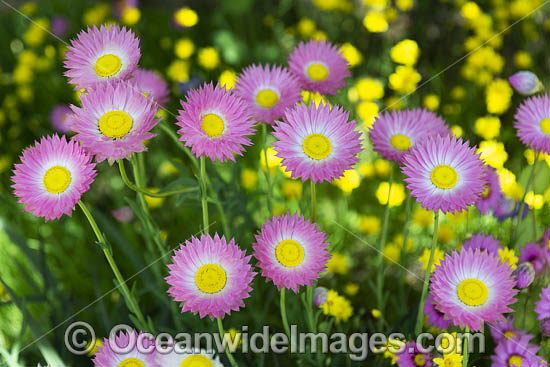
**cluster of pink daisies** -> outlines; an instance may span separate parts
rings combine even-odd
[[[346,84],[345,79],[350,76],[347,63],[335,46],[324,41],[299,44],[289,56],[288,67],[273,65],[252,65],[242,71],[234,90],[210,83],[188,92],[177,117],[180,139],[199,159],[233,161],[250,145],[257,121],[272,126],[277,155],[293,178],[319,183],[339,178],[357,162],[362,142],[356,124],[342,107],[300,103],[302,90],[333,95]],[[110,164],[146,150],[144,142],[156,136],[150,131],[160,122],[155,116],[158,108],[167,102],[169,91],[166,83],[156,73],[137,68],[141,53],[138,39],[131,30],[114,25],[103,25],[79,33],[66,54],[66,75],[77,90],[82,90],[81,107],[71,106],[71,112],[65,111],[68,130],[75,133],[69,141],[65,136],[49,136],[24,151],[13,173],[14,193],[27,210],[50,221],[70,214],[96,175],[95,164],[107,160]],[[485,164],[469,143],[453,136],[443,118],[423,108],[382,113],[375,121],[369,133],[374,151],[401,166],[410,193],[428,210],[445,213],[464,210],[476,204],[481,212],[497,212],[502,198],[496,172]],[[548,266],[548,244],[525,247],[525,264],[515,272],[497,258],[498,245],[494,239],[480,235],[474,237],[458,251],[448,255],[432,276],[424,310],[433,325],[445,328],[451,325],[480,331],[486,322],[499,334],[494,338],[499,341],[494,366],[530,366],[541,359],[536,354],[538,348],[530,343],[531,335],[516,330],[510,339],[506,335],[511,322],[502,315],[510,312],[516,291],[529,285],[538,266]],[[183,303],[182,311],[196,312],[202,317],[220,318],[243,307],[252,290],[251,283],[255,275],[249,256],[231,239],[206,233],[188,241],[175,251],[166,280],[173,300]],[[329,260],[327,237],[316,223],[300,215],[287,213],[267,220],[256,237],[252,252],[263,277],[273,282],[278,289],[290,289],[297,293],[302,285],[312,287]],[[539,152],[550,153],[550,100],[547,95],[529,98],[518,110],[516,126],[520,140]],[[162,362],[153,356],[119,356],[103,346],[94,359],[96,366],[118,366],[128,359],[137,359],[148,366],[182,364],[182,356],[162,356]],[[545,333],[550,335],[550,287],[542,291],[536,310]],[[417,360],[416,353],[406,353],[397,360],[401,366],[414,366],[421,359],[427,367],[433,362],[428,354]],[[220,362],[199,351],[184,358],[203,356],[216,365]]]

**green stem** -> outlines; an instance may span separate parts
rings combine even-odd
[[[469,336],[467,335],[465,339],[462,341],[464,341],[463,350],[463,362],[462,366],[465,367],[469,366],[468,365],[469,355],[468,348],[469,340]],[[466,326],[465,331],[467,333],[471,332],[470,331],[468,326]]]
[[[233,356],[230,350],[228,345],[226,345],[225,352],[226,355],[229,360],[232,367],[238,367],[238,365]],[[225,339],[225,334],[221,318],[217,317],[217,324],[219,333],[222,341]]]
[[[310,184],[311,202],[311,218],[312,222],[315,222],[316,220],[316,209],[317,205],[316,200],[316,189],[315,182],[312,180],[310,180]]]
[[[126,186],[132,190],[147,196],[158,198],[162,198],[173,195],[190,192],[197,191],[197,188],[193,187],[177,189],[177,190],[159,192],[155,193],[141,188],[132,183],[128,177],[125,169],[123,160],[121,158],[118,162],[121,177]]]
[[[407,245],[408,236],[409,232],[409,224],[411,215],[412,205],[412,196],[409,194],[406,199],[405,206],[405,218],[403,230],[403,240],[402,247],[400,255],[400,261],[401,265],[399,278],[400,280],[400,284],[404,284],[405,271],[406,267],[405,257]],[[405,287],[400,287],[401,298],[400,296],[400,300],[405,303],[402,304],[406,304]]]
[[[286,288],[283,287],[280,292],[280,305],[281,315],[283,326],[285,331],[290,341],[290,329],[288,323],[286,309],[285,294]]]
[[[267,190],[266,194],[267,198],[267,204],[270,217],[273,213],[272,190],[272,186],[270,168],[268,164],[267,143],[267,134],[268,136],[267,127],[267,123],[261,123],[262,127],[263,137],[263,150],[265,166],[265,174],[267,185]]]
[[[107,243],[97,224],[90,211],[83,201],[80,200],[78,203],[94,232],[98,242],[103,251],[106,258],[118,283],[118,288],[120,288],[122,294],[130,311],[134,314],[140,324],[137,326],[144,330],[148,330],[149,328],[147,323],[139,307],[138,303],[127,286],[126,281],[123,277],[115,261],[110,248]]]
[[[203,233],[208,234],[209,219],[208,210],[207,186],[206,165],[205,158],[201,156],[200,161],[200,170],[201,192],[202,213],[203,225]]]
[[[175,142],[178,147],[183,150],[183,151],[188,157],[192,163],[194,167],[194,169],[198,171],[199,167],[198,168],[198,163],[196,158],[190,151],[179,139],[176,132],[173,131],[164,121],[157,125]]]
[[[416,323],[415,334],[419,336],[422,331],[424,319],[424,306],[427,295],[427,293],[431,271],[431,268],[433,263],[434,255],[437,244],[438,227],[439,219],[439,210],[434,213],[434,230],[432,240],[430,255],[425,274],[421,297],[419,307]]]
[[[511,238],[510,245],[514,247],[514,242],[517,240],[516,236],[518,232],[519,226],[522,220],[524,210],[525,206],[525,199],[530,187],[532,182],[535,177],[535,172],[539,157],[540,152],[535,152],[535,158],[533,163],[533,167],[529,175],[527,183],[520,204],[518,215],[516,222],[516,226],[514,228],[513,234]]]

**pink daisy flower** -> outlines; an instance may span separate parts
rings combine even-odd
[[[135,88],[127,82],[121,80],[97,85],[81,96],[82,107],[71,106],[74,113],[72,124],[73,131],[77,133],[74,137],[89,153],[95,155],[97,163],[107,159],[110,164],[119,159],[129,158],[131,154],[148,150],[143,142],[157,135],[149,131],[159,123],[160,119],[154,119],[157,110],[154,102],[146,98]]]
[[[441,265],[437,266],[431,278],[430,292],[434,298],[438,310],[445,314],[445,318],[449,320],[456,326],[463,328],[467,326],[475,332],[483,329],[484,322],[494,323],[503,320],[503,313],[513,312],[508,306],[516,301],[514,295],[518,292],[514,288],[515,283],[510,266],[501,262],[498,257],[478,249],[474,251],[467,249],[459,252],[453,251],[451,255],[447,254]]]
[[[303,216],[293,215],[288,213],[268,220],[261,228],[260,233],[255,236],[256,241],[253,245],[254,256],[258,261],[257,265],[262,271],[262,275],[273,282],[279,290],[284,287],[290,289],[297,293],[300,286],[305,285],[311,286],[314,282],[325,269],[326,264],[330,257],[327,250],[328,243],[326,234],[320,230],[320,226],[305,220]]]
[[[229,159],[235,163],[235,154],[242,155],[245,146],[253,145],[251,141],[247,136],[254,135],[254,124],[244,101],[218,85],[204,84],[199,90],[190,90],[187,95],[186,102],[180,102],[183,110],[179,110],[178,121],[180,140],[190,147],[193,154],[199,157],[205,156],[214,161],[218,159],[223,162]]]
[[[415,342],[406,342],[404,349],[400,354],[396,354],[397,358],[397,365],[400,367],[432,367],[432,361],[430,355],[426,353],[422,353]]]
[[[76,39],[71,41],[71,46],[67,46],[69,50],[65,55],[64,67],[68,70],[63,74],[69,78],[69,83],[76,85],[75,90],[88,88],[98,83],[113,79],[124,79],[130,76],[135,69],[141,56],[139,45],[139,40],[132,31],[114,24],[104,25],[98,29],[95,25],[80,33]]]
[[[424,309],[424,313],[427,317],[428,323],[434,327],[438,328],[443,330],[448,328],[451,324],[451,322],[445,319],[444,314],[437,309],[434,302],[434,299],[431,294],[428,294],[425,304]]]
[[[407,154],[410,149],[415,146],[416,142],[432,135],[440,134],[445,125],[444,121],[434,113],[423,109],[413,109],[411,110],[400,110],[384,113],[380,116],[376,118],[369,133],[370,138],[373,144],[373,149],[380,154],[386,159],[401,163],[405,154]]]
[[[462,251],[469,249],[473,251],[476,249],[487,252],[493,255],[498,256],[498,250],[502,248],[501,243],[491,235],[487,235],[478,233],[479,234],[473,234],[470,239],[466,240],[463,244],[461,250]]]
[[[168,265],[171,274],[165,279],[170,286],[168,292],[176,302],[183,302],[182,311],[198,312],[201,318],[208,315],[214,318],[221,318],[233,311],[237,311],[244,306],[243,299],[248,298],[252,289],[250,285],[256,273],[252,271],[252,267],[249,263],[251,256],[246,256],[245,251],[239,249],[233,239],[228,243],[224,237],[206,235],[202,234],[200,239],[194,237],[176,250],[172,258],[173,263]]]
[[[61,104],[54,106],[50,114],[50,120],[52,125],[54,129],[61,133],[66,133],[70,131],[70,124],[71,116],[74,114],[69,106],[70,105]]]
[[[476,202],[476,206],[481,214],[486,214],[495,208],[496,208],[499,202],[502,195],[500,184],[499,177],[495,169],[489,166],[485,166],[486,179],[486,183],[480,200]]]
[[[93,361],[95,367],[131,367],[135,366],[162,367],[155,361],[157,354],[153,340],[149,339],[142,334],[133,330],[127,333],[122,331],[111,339],[105,338],[102,344],[98,349],[94,356]],[[126,351],[129,345],[133,345],[130,351]],[[139,339],[142,345],[137,344]]]
[[[23,151],[20,164],[15,164],[12,177],[14,193],[19,199],[18,203],[24,203],[26,212],[31,212],[38,217],[44,217],[46,221],[60,218],[64,214],[71,216],[72,211],[84,192],[88,191],[96,173],[94,169],[95,164],[91,162],[91,156],[87,155],[82,147],[73,141],[68,142],[65,136],[52,136],[44,137],[33,146],[28,148]]]
[[[169,90],[168,84],[156,71],[138,68],[132,73],[132,77],[130,80],[142,94],[153,99],[153,100],[160,105],[166,104],[169,100],[170,88]]]
[[[286,171],[290,171],[292,178],[301,178],[304,183],[309,178],[315,182],[329,181],[343,176],[345,170],[351,169],[354,164],[359,160],[356,155],[361,151],[360,133],[354,130],[356,126],[355,121],[348,122],[348,113],[338,106],[331,108],[327,105],[318,105],[313,104],[309,106],[299,105],[287,111],[283,122],[278,123],[274,128],[274,137],[278,140],[273,145],[277,152],[277,156],[283,159],[281,165],[286,167]]]
[[[539,300],[535,304],[535,312],[537,315],[537,320],[544,320],[550,318],[550,285],[545,288],[541,289],[539,296]]]
[[[302,42],[296,46],[290,55],[288,61],[291,72],[296,76],[302,85],[303,89],[314,92],[318,92],[324,95],[328,94],[335,95],[338,89],[343,88],[346,84],[345,78],[351,75],[348,69],[348,64],[336,45],[323,41],[310,40],[306,43]]]
[[[490,325],[489,329],[494,340],[497,344],[504,340],[515,340],[524,339],[528,341],[534,338],[534,336],[526,332],[528,331],[518,331],[514,326],[514,320],[510,318],[507,318],[499,322]]]
[[[407,188],[411,191],[411,195],[417,199],[426,210],[441,210],[443,213],[461,211],[478,201],[481,197],[484,190],[485,180],[484,166],[479,154],[475,154],[475,148],[468,147],[468,143],[453,136],[433,136],[419,142],[410,150],[410,154],[404,155],[402,171],[406,177],[404,181],[408,184]]]
[[[260,66],[253,65],[247,67],[239,77],[235,86],[234,93],[243,99],[247,104],[253,119],[273,125],[275,120],[281,118],[287,108],[291,107],[301,100],[301,91],[297,79],[286,68],[279,66]]]
[[[505,339],[500,342],[495,349],[494,353],[491,357],[492,363],[491,367],[538,367],[542,366],[543,359],[537,356],[539,346],[529,343],[529,338],[522,338],[520,339]]]
[[[517,135],[523,144],[525,144],[536,151],[541,151],[550,155],[550,98],[546,95],[531,97],[524,101],[517,111],[515,117],[516,121],[514,126],[517,130]]]

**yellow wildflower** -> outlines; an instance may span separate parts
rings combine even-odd
[[[486,93],[486,97],[487,109],[489,113],[500,114],[504,113],[509,108],[511,100],[513,93],[513,89],[506,80],[502,79],[496,79],[487,86]]]
[[[345,170],[343,177],[334,180],[333,183],[342,190],[345,194],[349,194],[356,188],[360,187],[360,177],[358,172],[353,169]]]
[[[493,139],[499,136],[500,132],[501,123],[499,118],[495,116],[484,116],[486,117],[481,117],[476,120],[474,128],[474,132],[478,135],[487,140]]]
[[[396,5],[399,10],[404,11],[406,11],[411,10],[414,4],[414,0],[396,0]]]
[[[189,62],[182,60],[175,60],[168,66],[167,73],[169,78],[176,82],[181,83],[188,81],[189,77]]]
[[[375,318],[377,319],[381,317],[381,313],[380,310],[376,309],[372,309],[371,311],[371,315]]]
[[[132,7],[125,7],[122,12],[121,22],[126,25],[131,26],[135,25],[139,21],[141,17],[141,13],[139,9],[140,8]]]
[[[401,94],[409,94],[415,91],[418,83],[421,79],[421,75],[413,68],[409,66],[405,66],[401,65],[396,67],[395,72],[389,76],[389,82],[390,88]]]
[[[451,125],[451,133],[457,137],[461,137],[463,134],[463,130],[461,126],[457,125],[453,125],[452,127]]]
[[[353,308],[350,303],[345,297],[341,296],[334,290],[329,290],[328,293],[327,301],[321,306],[325,315],[330,315],[334,317],[337,324],[342,321],[346,322],[353,314]]]
[[[350,283],[352,282],[345,284],[344,291],[345,293],[350,296],[356,296],[359,291],[359,285],[355,283]]]
[[[440,263],[444,258],[445,253],[437,247],[436,246],[434,253],[433,264],[432,262],[431,272],[434,272],[436,266],[440,266]],[[424,270],[426,270],[429,262],[430,254],[431,250],[427,248],[425,249],[424,249],[422,254],[418,260],[422,262]]]
[[[452,353],[450,354],[445,354],[444,353],[443,358],[434,358],[433,361],[438,365],[436,366],[445,367],[462,367],[463,354]]]
[[[297,25],[297,27],[298,31],[303,38],[307,38],[311,37],[311,36],[316,29],[316,25],[314,21],[309,18],[306,17],[302,17],[304,18],[301,18]]]
[[[536,194],[532,191],[528,191],[525,197],[525,203],[529,205],[530,209],[535,210],[541,209],[543,207],[544,203],[544,199],[543,195],[537,194]]]
[[[197,24],[199,20],[198,14],[193,10],[188,7],[184,7],[179,9],[174,13],[174,19],[177,24],[183,27],[191,27]]]
[[[381,222],[379,217],[371,215],[367,215],[369,216],[361,216],[360,218],[359,225],[359,229],[363,232],[367,234],[376,234],[380,232],[381,226]]]
[[[177,40],[174,46],[174,50],[175,54],[178,58],[185,59],[189,58],[194,52],[195,48],[194,44],[192,40],[188,38],[183,38],[178,40]]]
[[[340,274],[346,274],[348,271],[348,260],[346,256],[342,254],[337,252],[333,252],[332,254],[331,252],[331,258],[328,260],[327,265],[327,270],[329,273]]]
[[[514,56],[514,62],[516,66],[520,69],[527,69],[531,68],[532,64],[532,59],[530,55],[527,51],[519,50]]]
[[[377,104],[373,102],[369,101],[363,101],[357,105],[357,113],[365,125],[366,128],[371,128],[375,120],[378,116],[379,108]]]
[[[391,190],[389,182],[384,181],[380,183],[377,190],[375,195],[378,200],[380,204],[385,205],[388,203],[388,196],[389,198],[389,206],[393,207],[401,205],[406,197],[404,186],[402,183],[394,182],[391,185]]]
[[[260,163],[264,172],[266,169],[266,160],[265,158],[267,154],[267,166],[269,167],[270,172],[274,172],[280,165],[282,161],[282,159],[276,156],[277,152],[276,150],[270,147],[266,149],[268,150],[266,155],[264,152],[263,148],[260,153]]]
[[[340,48],[340,52],[341,52],[343,57],[347,60],[350,67],[354,67],[362,63],[363,59],[361,52],[350,43],[344,43]]]
[[[229,69],[225,70],[220,74],[219,79],[220,85],[225,86],[227,90],[231,89],[234,87],[237,80],[237,74],[233,71]]]
[[[384,94],[384,88],[383,84],[379,81],[375,79],[369,78],[362,78],[357,81],[355,86],[357,89],[359,96],[362,100],[367,100],[369,101],[383,98]]]
[[[433,222],[434,217],[432,212],[425,209],[421,207],[419,207],[414,210],[412,214],[412,218],[414,222],[422,227],[431,227]]]
[[[504,143],[493,140],[485,140],[480,143],[477,152],[485,162],[486,164],[495,168],[501,168],[508,159],[508,155],[504,147]]]
[[[505,248],[501,248],[499,249],[498,250],[498,254],[500,259],[503,264],[508,264],[512,269],[516,269],[518,261],[519,261],[518,257],[515,255],[515,251],[513,249]]]
[[[199,65],[205,69],[210,70],[214,69],[220,64],[220,59],[218,51],[213,47],[207,47],[199,50],[198,53],[198,61]]]
[[[439,243],[446,244],[450,243],[454,238],[455,236],[455,232],[452,226],[448,224],[444,223],[439,226],[437,235]]]
[[[145,195],[144,197],[149,208],[151,209],[155,209],[161,207],[164,201],[164,198],[160,198],[152,197]],[[157,188],[148,188],[148,191],[155,193],[159,191],[159,189]]]
[[[377,33],[386,32],[389,26],[386,18],[384,14],[376,11],[372,11],[367,14],[363,20],[363,24],[368,31],[373,33]]]
[[[371,162],[363,162],[365,163],[361,163],[358,168],[360,174],[365,177],[373,177],[375,174],[375,167],[373,163]]]
[[[282,185],[282,192],[284,197],[290,200],[300,200],[302,196],[302,182],[298,180],[285,180]]]
[[[440,101],[439,97],[435,94],[429,94],[425,96],[424,95],[423,102],[424,105],[427,109],[435,111],[439,108]]]
[[[400,64],[411,66],[415,65],[418,59],[420,52],[420,50],[416,41],[410,39],[406,39],[401,41],[392,47],[390,51],[390,56],[393,61]]]
[[[385,261],[389,263],[398,263],[400,258],[401,248],[401,246],[397,246],[396,244],[391,243],[386,245],[385,245],[383,249],[383,256]]]
[[[248,190],[253,189],[256,185],[258,181],[258,176],[255,170],[248,168],[246,168],[242,170],[241,175],[241,182],[243,187]]]

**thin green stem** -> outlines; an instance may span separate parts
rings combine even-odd
[[[238,365],[233,356],[230,350],[228,345],[226,345],[225,352],[226,355],[229,360],[232,367],[238,367]],[[217,323],[219,334],[222,339],[221,340],[223,341],[225,337],[225,334],[221,318],[217,317]]]
[[[265,176],[267,184],[267,190],[266,194],[268,210],[270,217],[273,213],[272,190],[272,186],[270,168],[268,164],[267,143],[267,134],[268,136],[267,127],[267,123],[261,123],[262,127],[263,139],[263,153],[264,157],[263,157],[265,164]]]
[[[400,262],[402,266],[400,268],[400,272],[399,276],[400,282],[399,284],[404,284],[405,273],[406,265],[406,257],[407,245],[409,230],[409,224],[411,215],[412,205],[412,196],[409,194],[406,199],[405,206],[405,218],[403,230],[403,241],[401,250],[400,255]],[[406,292],[405,287],[399,287],[400,291],[400,297],[402,304],[406,304],[406,299],[407,297],[405,293]],[[404,312],[408,312],[405,309]]]
[[[316,189],[315,182],[312,180],[310,180],[310,184],[311,202],[311,218],[312,222],[315,222],[316,220],[316,209],[317,205],[316,200]]]
[[[416,335],[420,335],[422,331],[424,319],[424,306],[427,295],[428,286],[434,257],[435,250],[437,245],[437,241],[439,218],[439,209],[434,215],[434,230],[432,240],[430,255],[425,274],[421,297],[419,307],[416,323],[415,331]]]
[[[466,326],[465,331],[466,335],[467,334],[465,339],[462,341],[464,341],[463,350],[463,361],[462,365],[463,367],[467,367],[468,366],[469,354],[468,350],[469,340],[469,335],[468,335],[470,331],[468,326]]]
[[[525,199],[529,190],[530,186],[536,175],[536,170],[540,152],[535,152],[535,157],[532,169],[529,175],[527,183],[520,204],[518,215],[514,229],[510,241],[511,246],[514,246],[514,242],[516,241],[516,237],[518,232],[520,223],[521,223],[525,206]]]
[[[195,170],[198,171],[199,167],[198,163],[196,158],[186,146],[180,142],[176,132],[171,129],[164,121],[157,125],[165,132],[188,157],[192,163],[194,167]]]
[[[283,287],[280,292],[280,308],[282,321],[284,329],[286,334],[290,341],[290,329],[288,323],[287,317],[286,308],[285,294],[286,288]]]
[[[102,249],[116,279],[122,294],[130,311],[134,314],[140,324],[139,327],[144,330],[148,330],[149,328],[147,323],[140,309],[137,301],[127,286],[126,281],[123,277],[115,261],[110,248],[107,243],[90,211],[83,201],[80,200],[78,203],[94,232],[99,244]]]
[[[199,190],[195,187],[180,188],[176,190],[156,192],[152,192],[141,188],[132,183],[128,177],[125,169],[123,160],[121,158],[118,162],[121,177],[126,186],[132,190],[150,197],[161,198],[167,197],[173,195],[191,192]]]
[[[201,192],[202,213],[203,225],[203,233],[208,234],[209,219],[208,210],[207,186],[206,163],[204,157],[200,157],[200,170]]]

